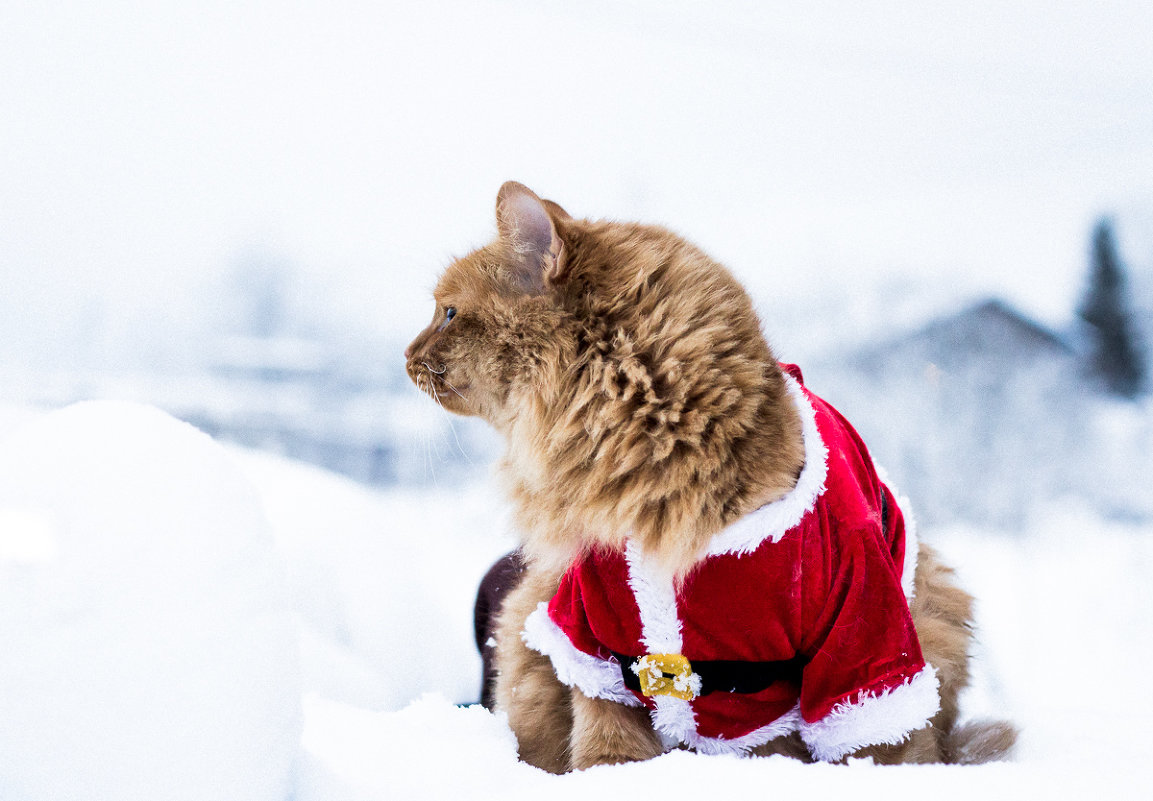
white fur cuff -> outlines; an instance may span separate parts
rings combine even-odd
[[[841,703],[820,721],[802,724],[801,735],[814,757],[824,761],[836,761],[862,747],[883,744],[898,744],[904,741],[909,733],[924,726],[939,708],[938,680],[934,669],[927,664],[920,672],[902,684],[876,695],[861,695],[854,703]]]
[[[603,698],[631,706],[640,706],[641,702],[625,686],[620,665],[614,660],[604,660],[579,650],[571,642],[560,627],[548,616],[547,603],[541,602],[536,610],[526,618],[522,639],[528,647],[549,657],[558,680],[569,686],[575,687],[590,698]]]

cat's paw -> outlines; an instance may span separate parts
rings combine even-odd
[[[647,710],[642,707],[630,707],[602,699],[590,699],[574,691],[574,724],[571,740],[571,767],[580,770],[596,766],[648,760],[660,755],[664,749],[651,724]]]
[[[621,749],[589,750],[574,751],[572,755],[572,770],[582,770],[601,765],[610,765],[642,761],[654,758],[664,752],[658,744],[642,743],[636,743],[637,747]]]

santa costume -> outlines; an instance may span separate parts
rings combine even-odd
[[[835,761],[867,745],[902,742],[911,731],[925,726],[940,706],[935,670],[924,661],[909,610],[917,549],[912,524],[878,473],[858,433],[836,410],[804,388],[798,368],[784,364],[789,395],[801,415],[806,463],[791,493],[755,511],[718,533],[710,542],[705,557],[679,585],[631,542],[624,551],[595,550],[567,570],[554,597],[526,619],[524,642],[550,658],[558,678],[589,696],[649,708],[655,729],[669,746],[684,745],[706,753],[745,752],[774,738],[798,731],[815,759]]]

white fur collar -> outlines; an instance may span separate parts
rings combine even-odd
[[[796,485],[787,495],[750,513],[712,537],[705,555],[709,557],[729,554],[740,555],[752,553],[765,541],[778,542],[788,531],[796,526],[807,512],[814,508],[817,500],[824,491],[827,474],[827,450],[818,432],[815,412],[799,383],[786,372],[785,379],[788,391],[801,417],[805,463]]]

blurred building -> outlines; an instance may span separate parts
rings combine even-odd
[[[913,332],[819,365],[820,385],[813,388],[836,405],[862,433],[877,462],[885,466],[899,488],[912,498],[919,517],[928,522],[965,521],[1014,524],[1054,497],[1078,495],[1112,516],[1153,516],[1146,488],[1153,477],[1142,447],[1153,439],[1148,417],[1136,403],[1114,401],[1090,375],[1086,346],[1079,330],[1069,334],[1049,329],[1001,300],[986,300]]]

